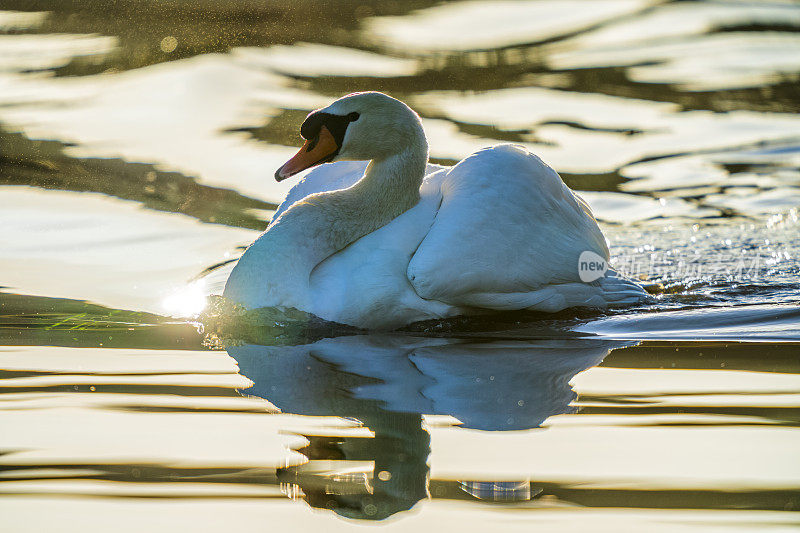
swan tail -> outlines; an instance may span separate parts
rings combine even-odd
[[[611,271],[608,276],[590,283],[577,282],[554,284],[536,290],[524,292],[486,292],[465,294],[457,299],[456,305],[497,310],[530,310],[548,312],[557,312],[568,308],[579,307],[604,309],[612,307],[621,307],[641,303],[653,299],[639,284]]]
[[[654,298],[647,292],[643,286],[635,281],[612,270],[609,270],[604,277],[598,280],[600,289],[608,307],[620,307],[653,301]]]

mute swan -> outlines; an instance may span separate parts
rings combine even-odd
[[[451,167],[428,166],[428,146],[419,116],[405,104],[379,92],[350,94],[308,115],[300,129],[306,144],[274,174],[278,181],[325,162],[342,161],[315,169],[290,191],[266,231],[244,252],[229,276],[223,296],[248,308],[275,307],[295,308],[332,321],[369,329],[392,329],[417,321],[494,310],[537,310],[554,312],[570,307],[604,308],[638,302],[649,297],[639,285],[609,270],[600,278],[585,284],[579,276],[579,256],[590,251],[607,263],[609,256],[605,240],[587,205],[565,185],[556,172],[521,146],[502,145],[478,151]]]

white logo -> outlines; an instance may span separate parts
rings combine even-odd
[[[589,283],[603,277],[608,268],[607,261],[601,256],[591,251],[583,251],[579,258],[578,270],[581,281]]]

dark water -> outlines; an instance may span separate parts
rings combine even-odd
[[[0,524],[2,531],[97,531],[273,529],[336,531],[354,529],[361,520],[404,531],[452,527],[470,531],[795,531],[800,523],[800,222],[800,7],[793,2],[489,1],[451,2],[186,2],[124,1],[101,3],[5,0],[0,11],[0,442]],[[662,287],[653,305],[608,313],[515,314],[423,324],[379,337],[305,324],[287,329],[249,323],[218,339],[192,318],[225,280],[226,268],[260,232],[291,183],[274,184],[270,176],[294,151],[304,114],[349,91],[379,89],[406,101],[422,115],[434,161],[448,164],[497,141],[522,143],[552,165],[590,203],[607,236],[616,268]]]

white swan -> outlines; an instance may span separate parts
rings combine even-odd
[[[347,161],[317,168],[290,191],[267,230],[245,251],[228,278],[223,296],[248,308],[293,307],[332,321],[370,329],[392,329],[415,321],[495,310],[531,309],[553,312],[570,307],[604,308],[638,302],[649,297],[639,285],[609,270],[604,277],[587,284],[579,280],[579,255],[587,250],[609,260],[605,240],[587,205],[566,186],[555,171],[521,146],[501,145],[476,152],[452,167],[428,166],[428,147],[419,116],[403,103],[379,92],[348,94],[327,107],[309,114],[300,130],[306,142],[299,152],[275,173],[278,181],[322,162]]]

